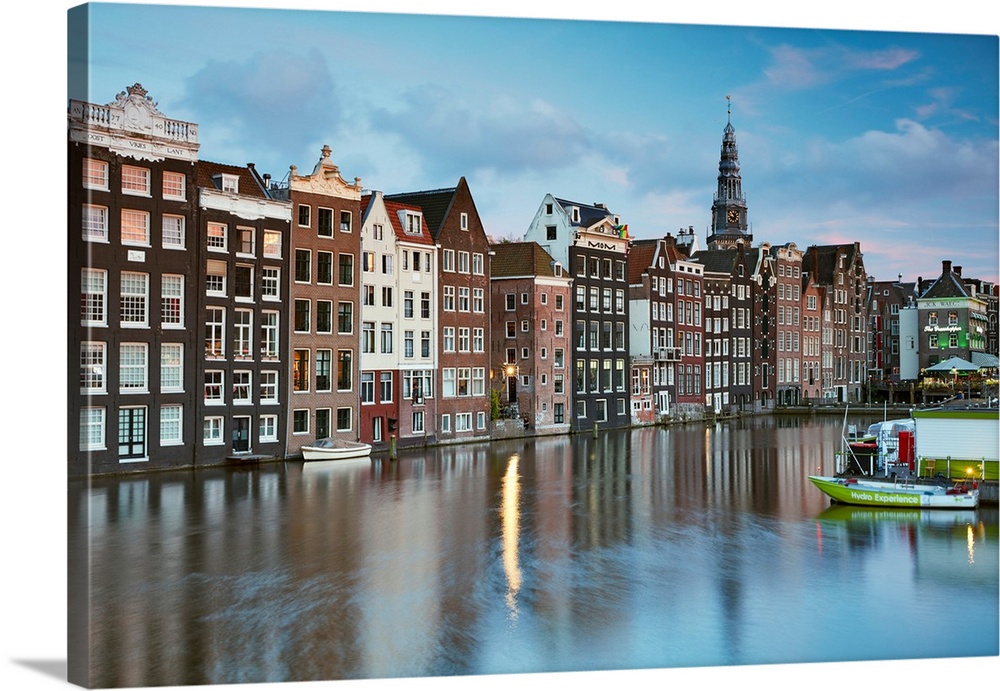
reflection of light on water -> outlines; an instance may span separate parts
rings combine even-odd
[[[518,454],[513,454],[509,460],[508,466],[502,482],[502,489],[500,513],[502,530],[503,562],[508,585],[506,600],[512,619],[517,619],[517,609],[516,596],[521,584],[521,573],[518,556],[519,526],[519,497]]]
[[[975,563],[974,555],[975,549],[975,537],[973,527],[970,523],[967,527],[967,539],[968,561],[970,565]]]

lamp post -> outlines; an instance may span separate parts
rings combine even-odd
[[[951,370],[953,377],[953,396],[957,391],[957,378],[958,372],[957,367],[953,367]]]

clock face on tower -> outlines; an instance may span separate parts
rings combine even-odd
[[[730,224],[738,224],[740,220],[739,210],[728,210],[727,221]]]

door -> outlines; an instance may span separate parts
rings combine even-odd
[[[118,439],[119,449],[119,457],[124,459],[131,458],[145,458],[147,454],[146,449],[146,407],[127,407],[119,409]]]
[[[250,417],[239,416],[233,418],[232,433],[233,453],[245,453],[250,451]]]

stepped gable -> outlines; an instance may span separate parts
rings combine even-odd
[[[500,243],[490,246],[493,253],[491,261],[491,278],[507,278],[527,276],[556,276],[553,267],[553,258],[536,242],[522,242]]]

